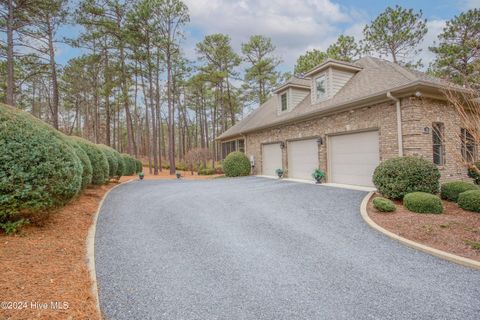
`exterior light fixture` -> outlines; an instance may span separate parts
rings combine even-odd
[[[280,142],[280,148],[283,149],[285,148],[285,143],[284,142]]]
[[[320,146],[323,145],[323,138],[321,137],[320,136],[317,140],[317,144]]]
[[[430,132],[430,128],[428,127],[424,127],[423,130],[424,135],[425,134],[429,134]]]

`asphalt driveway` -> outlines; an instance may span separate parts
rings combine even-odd
[[[457,265],[405,247],[369,228],[361,218],[358,208],[366,192],[251,177],[202,181],[139,181],[127,184],[112,191],[104,203],[97,225],[95,251],[97,277],[102,311],[107,319],[256,319],[480,319],[480,272]]]

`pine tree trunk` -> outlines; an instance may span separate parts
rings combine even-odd
[[[46,18],[47,26],[48,49],[49,53],[49,62],[51,71],[52,91],[52,120],[54,128],[57,129],[59,128],[58,116],[59,106],[59,93],[57,77],[57,72],[55,60],[55,52],[53,42],[53,33],[51,17],[47,14]]]
[[[7,0],[7,8],[8,12],[6,21],[7,37],[7,83],[6,104],[13,106],[15,105],[15,99],[14,92],[15,88],[14,69],[14,43],[13,39],[14,17],[14,11],[13,0]]]

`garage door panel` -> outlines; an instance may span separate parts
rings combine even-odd
[[[316,139],[309,139],[307,140],[292,141],[288,143],[287,151],[288,153],[288,175],[290,178],[303,179],[311,180],[313,171],[318,168],[318,144]]]
[[[373,186],[372,179],[373,173],[379,162],[379,142],[378,131],[367,132],[334,136],[330,138],[330,168],[331,182],[338,183],[369,186]]]
[[[275,143],[273,144],[266,144],[262,146],[262,174],[269,176],[276,176],[276,169],[283,168],[282,163],[282,150],[280,147],[280,143]]]

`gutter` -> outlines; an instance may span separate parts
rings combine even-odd
[[[403,155],[403,137],[402,126],[401,109],[401,105],[400,100],[392,95],[390,91],[389,90],[386,94],[387,97],[392,100],[396,103],[396,107],[397,125],[397,130],[398,154],[401,158]]]

